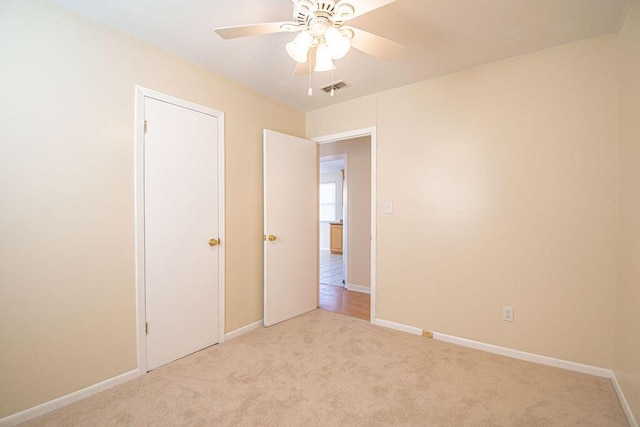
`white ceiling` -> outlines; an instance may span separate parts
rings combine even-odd
[[[392,62],[384,63],[354,49],[344,58],[336,62],[333,81],[343,79],[349,86],[337,92],[334,98],[316,89],[331,82],[331,72],[315,73],[312,77],[313,96],[307,96],[308,76],[295,78],[292,74],[295,63],[286,54],[284,47],[296,34],[282,33],[224,40],[212,31],[218,27],[292,20],[292,4],[290,0],[72,0],[53,0],[54,2],[189,59],[256,91],[279,100],[302,111],[309,111],[328,105],[499,60],[579,40],[615,32],[621,20],[627,0],[401,0],[352,20],[348,24],[405,44],[405,50]],[[354,5],[365,0],[352,0]]]

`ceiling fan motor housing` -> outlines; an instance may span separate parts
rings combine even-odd
[[[349,4],[340,1],[336,6],[336,1],[298,0],[293,0],[294,5],[293,19],[300,26],[308,28],[313,35],[320,37],[329,27],[334,26],[338,28],[342,26],[346,20],[350,19],[354,14],[354,8]]]

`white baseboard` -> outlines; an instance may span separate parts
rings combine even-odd
[[[433,332],[434,339],[458,345],[492,353],[504,356],[527,361],[543,365],[550,366],[610,379],[631,427],[639,427],[630,407],[618,382],[614,372],[610,369],[593,366],[526,352],[490,344],[480,342],[439,333]],[[422,329],[407,325],[385,320],[378,319],[374,319],[373,324],[416,335],[422,335]]]
[[[375,319],[371,322],[376,325],[408,333],[416,335],[422,335],[422,329],[390,321],[379,319]]]
[[[370,287],[347,283],[345,287],[348,290],[362,293],[369,294],[371,293],[371,289]]]
[[[622,407],[628,420],[630,427],[638,427],[638,424],[627,401],[619,383],[616,376],[614,372],[611,378],[611,381],[615,390]]]
[[[434,332],[433,338],[442,341],[488,352],[544,365],[557,367],[573,371],[589,374],[596,376],[610,378],[631,427],[639,427],[635,418],[613,371],[609,369],[591,366],[507,348]],[[139,372],[137,369],[125,373],[77,391],[0,419],[0,427],[6,427],[20,424],[98,393],[131,380],[139,376]],[[422,335],[422,329],[415,327],[381,319],[374,319],[373,324],[392,329],[416,335]],[[233,339],[263,326],[263,319],[225,334],[225,340]]]
[[[263,319],[260,320],[225,334],[225,341],[232,339],[264,326]]]
[[[433,338],[437,340],[492,353],[540,364],[550,366],[566,369],[572,371],[584,373],[600,377],[611,378],[615,375],[611,369],[592,366],[536,354],[526,352],[458,337],[435,332],[433,332]],[[371,323],[381,326],[417,335],[422,335],[422,329],[407,325],[380,319],[376,319]]]
[[[138,376],[140,372],[136,369],[77,391],[72,393],[6,417],[0,420],[0,427],[4,427],[17,425],[46,414],[50,412],[108,389],[115,386],[126,382]],[[263,327],[263,319],[225,334],[225,340],[230,340],[258,328]]]
[[[323,251],[330,251],[330,248],[328,247],[320,247],[320,250]]]
[[[601,377],[612,378],[613,372],[609,369],[597,367],[545,356],[480,342],[457,337],[439,333],[433,331],[433,338],[442,341],[501,355],[544,365],[556,367]]]
[[[38,417],[50,412],[91,396],[98,393],[131,380],[139,376],[139,372],[137,369],[122,374],[58,398],[49,401],[36,406],[0,419],[0,427],[12,426],[23,423],[27,421]]]

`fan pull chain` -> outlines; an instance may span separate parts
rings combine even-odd
[[[336,88],[335,81],[336,81],[333,77],[333,72],[334,68],[332,68],[331,71],[331,96],[333,99],[333,96],[336,92]]]
[[[334,81],[335,83],[334,76],[334,70],[332,67],[331,74],[331,88],[330,97],[334,97],[335,90],[335,86]]]
[[[313,91],[311,85],[311,80],[312,70],[311,63],[311,59],[309,59],[309,83],[308,92],[308,96],[312,96],[313,95]]]

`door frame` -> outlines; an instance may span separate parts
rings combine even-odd
[[[370,321],[374,324],[376,317],[376,275],[377,231],[377,215],[376,208],[377,204],[376,183],[376,176],[377,172],[376,167],[377,162],[376,157],[376,126],[311,138],[311,140],[319,144],[331,143],[366,136],[370,136],[371,158],[371,253],[371,261],[370,284],[371,288],[370,311]],[[345,282],[347,282],[347,270],[345,270]],[[344,246],[343,253],[349,248]]]
[[[145,117],[144,104],[147,97],[213,116],[218,119],[218,224],[218,237],[222,242],[218,247],[218,314],[219,320],[218,343],[224,342],[225,322],[225,204],[224,113],[210,108],[140,86],[136,84],[135,91],[135,118],[134,168],[135,246],[136,312],[137,354],[138,370],[140,375],[147,373],[145,321],[146,322],[145,294],[146,282],[144,264],[145,257],[144,180],[144,149]]]

